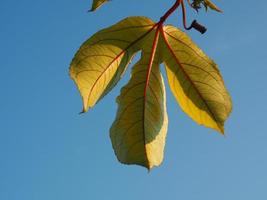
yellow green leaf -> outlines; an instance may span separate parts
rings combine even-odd
[[[115,152],[120,162],[127,164],[137,164],[150,169],[154,166],[160,165],[163,159],[164,150],[168,119],[166,111],[165,89],[162,76],[159,69],[158,53],[156,53],[156,45],[158,41],[159,31],[152,31],[149,35],[143,45],[141,60],[133,67],[131,78],[129,82],[121,91],[121,95],[116,99],[119,106],[116,119],[111,128],[110,135]]]
[[[127,18],[124,20],[111,27],[98,32],[83,44],[73,59],[70,68],[70,75],[78,87],[83,99],[83,112],[87,111],[91,107],[92,107],[106,94],[113,88],[120,79],[133,56],[135,52],[139,50],[138,45],[143,36],[144,37],[154,24],[151,20],[143,17],[136,17],[134,18]]]
[[[109,1],[110,0],[93,0],[92,6],[90,11],[94,11],[104,4],[105,3]]]
[[[202,52],[202,50],[197,47],[186,34],[174,27],[170,26],[166,26],[162,35],[165,46],[162,55],[166,68],[169,84],[176,99],[185,113],[186,113],[194,120],[198,123],[214,129],[222,133],[224,132],[224,123],[231,111],[232,106],[230,97],[224,85],[222,77],[216,64]]]
[[[224,132],[224,123],[232,109],[231,99],[224,85],[222,77],[216,64],[197,47],[185,33],[172,26],[163,27],[162,23],[155,23],[146,17],[130,17],[108,28],[98,32],[83,44],[72,61],[70,69],[70,75],[78,87],[83,99],[84,112],[93,106],[117,84],[126,69],[130,61],[136,52],[141,51],[141,59],[134,65],[129,83],[121,90],[121,94],[117,99],[118,109],[116,118],[110,130],[110,136],[115,153],[119,161],[126,164],[137,164],[150,169],[161,164],[163,159],[168,120],[166,109],[166,99],[165,88],[160,70],[160,64],[164,62],[170,87],[182,110],[198,123],[214,129],[222,133]]]
[[[222,10],[217,7],[212,1],[208,0],[204,0],[205,6],[209,7],[209,8],[218,12],[222,12]]]

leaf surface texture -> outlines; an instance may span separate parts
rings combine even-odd
[[[141,59],[134,65],[130,80],[122,89],[117,101],[118,105],[117,116],[110,130],[110,136],[115,153],[119,161],[126,164],[137,164],[150,169],[161,164],[164,156],[164,149],[167,131],[168,119],[166,109],[166,99],[165,88],[160,68],[161,62],[165,66],[168,82],[172,92],[183,111],[192,118],[195,122],[214,129],[222,133],[224,132],[224,123],[231,111],[232,107],[231,99],[224,85],[222,77],[216,64],[183,32],[172,26],[162,26],[144,17],[130,17],[106,29],[99,31],[84,43],[73,58],[70,68],[70,76],[75,82],[82,96],[84,112],[91,108],[115,86],[122,76],[131,60],[136,53],[141,51]]]

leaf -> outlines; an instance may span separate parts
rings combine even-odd
[[[209,8],[218,12],[222,12],[222,10],[217,7],[214,3],[211,2],[213,1],[208,0],[204,0],[204,4],[206,8],[206,10],[208,6]]]
[[[86,112],[91,107],[92,107],[115,86],[120,79],[133,56],[135,52],[139,50],[137,44],[139,41],[153,25],[152,21],[146,18],[137,17],[135,18],[128,18],[109,28],[103,30],[97,33],[84,43],[76,54],[70,66],[70,75],[77,85],[83,99],[83,112]]]
[[[109,1],[110,0],[93,0],[93,3],[91,8],[90,11],[94,11],[104,4],[105,3]]]
[[[115,153],[119,161],[126,164],[137,164],[150,169],[161,164],[163,159],[168,120],[166,109],[166,99],[165,88],[160,70],[160,64],[164,63],[170,88],[182,110],[198,123],[224,133],[224,123],[231,111],[232,107],[230,97],[224,85],[222,77],[216,64],[199,49],[185,33],[172,26],[164,26],[160,23],[155,23],[146,17],[130,17],[108,28],[98,32],[82,45],[71,63],[70,74],[80,91],[84,104],[84,111],[93,106],[117,84],[126,69],[131,59],[136,52],[141,51],[141,59],[134,65],[129,83],[121,89],[121,94],[117,99],[118,109],[116,118],[110,130],[110,136]]]
[[[191,7],[193,7],[197,12],[203,5],[205,8],[207,12],[208,7],[209,8],[218,12],[222,12],[222,10],[220,10],[214,3],[213,4],[211,0],[193,0],[193,4],[192,2]],[[191,2],[188,0],[189,4]]]
[[[164,29],[163,39],[165,44],[164,53],[162,53],[167,73],[169,84],[174,95],[177,101],[185,113],[186,113],[194,120],[198,123],[214,129],[222,133],[224,132],[224,122],[231,111],[231,100],[216,64],[203,53],[191,40],[187,35],[176,28],[171,26],[166,26]]]
[[[115,152],[120,162],[127,164],[137,164],[145,167],[150,170],[153,166],[157,166],[161,164],[163,158],[168,119],[166,111],[165,89],[162,76],[159,69],[159,64],[158,55],[155,48],[158,41],[158,32],[152,31],[147,37],[143,49],[141,59],[133,68],[133,70],[130,82],[121,90],[121,95],[116,99],[119,106],[116,119],[111,128],[110,135]],[[155,40],[153,44],[153,36]]]

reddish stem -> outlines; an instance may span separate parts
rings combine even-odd
[[[159,22],[156,25],[156,27],[160,28],[166,20],[180,5],[181,3],[182,9],[183,21],[183,25],[186,30],[189,30],[193,28],[200,32],[201,34],[205,33],[207,29],[196,21],[195,19],[188,28],[186,25],[186,11],[184,3],[184,0],[176,0],[176,1],[170,9],[161,17]],[[188,0],[189,5],[192,6],[190,3],[190,0]]]
[[[159,22],[158,23],[159,26],[163,26],[162,25],[166,20],[179,6],[183,1],[184,0],[176,0],[176,1],[172,7],[161,17]]]
[[[160,29],[158,28],[163,26],[159,25],[158,25],[156,30],[152,46],[151,51],[151,52],[148,65],[146,77],[146,81],[144,89],[143,109],[143,130],[145,130],[145,123],[146,115],[145,117],[146,111],[147,95],[147,91],[149,87],[150,77],[152,69],[154,62],[155,54],[156,54],[159,37]],[[143,136],[145,149],[145,153],[146,157],[148,156],[146,148],[146,141],[145,132],[143,132],[144,134]],[[150,164],[148,158],[147,160],[148,170],[150,170]]]
[[[183,1],[182,3],[182,11],[183,21],[183,25],[186,30],[190,30],[190,27],[187,27],[186,24],[186,11],[185,6]]]
[[[153,64],[153,63],[155,56],[158,42],[160,29],[161,28],[158,28],[163,26],[159,26],[156,30],[152,46],[152,48],[150,56],[148,69],[146,77],[146,82],[145,86],[144,95],[146,98],[146,93],[149,83],[149,82],[151,71]]]

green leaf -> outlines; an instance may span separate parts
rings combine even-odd
[[[70,68],[70,76],[75,82],[80,91],[83,101],[83,112],[86,112],[89,108],[94,106],[97,102],[113,88],[120,79],[136,51],[138,51],[138,42],[147,32],[153,26],[153,22],[146,18],[137,17],[135,18],[128,18],[111,27],[98,32],[83,44],[73,59]]]
[[[130,81],[121,91],[120,95],[117,99],[118,109],[116,118],[110,130],[110,136],[114,150],[119,161],[126,164],[137,164],[150,169],[161,164],[164,156],[164,150],[168,119],[166,111],[166,100],[165,89],[159,65],[164,62],[166,68],[168,81],[172,92],[183,111],[198,123],[224,133],[224,123],[231,111],[232,105],[230,97],[224,85],[222,77],[216,64],[199,49],[186,34],[173,26],[164,26],[160,23],[155,23],[146,17],[130,17],[108,28],[98,32],[82,45],[71,63],[70,74],[78,87],[83,99],[84,111],[93,106],[106,94],[113,88],[120,79],[134,54],[141,50],[141,59],[134,65]]]
[[[208,0],[204,0],[204,4],[206,8],[206,10],[208,6],[209,8],[218,12],[222,12],[222,10],[217,7],[212,1]]]
[[[105,3],[109,1],[110,0],[93,0],[92,6],[90,11],[94,11],[100,7]]]
[[[165,46],[162,55],[166,68],[169,84],[174,95],[177,101],[185,113],[186,113],[194,120],[198,123],[214,129],[222,133],[224,132],[224,122],[230,114],[232,108],[230,97],[224,85],[222,77],[216,64],[202,52],[202,50],[197,47],[185,33],[174,27],[170,26],[166,26],[164,29],[163,38]]]
[[[208,7],[209,8],[218,12],[222,12],[222,10],[221,10],[210,0],[193,0],[193,3],[191,5],[197,12],[199,8],[200,9],[203,5],[205,8],[207,12]],[[190,1],[189,2],[190,4]]]
[[[166,111],[165,89],[162,76],[159,69],[158,53],[156,53],[156,45],[158,41],[159,32],[153,30],[147,37],[143,46],[141,59],[133,68],[131,79],[127,85],[121,90],[121,95],[116,99],[119,106],[116,119],[111,128],[110,135],[115,152],[120,162],[127,164],[137,164],[145,167],[150,170],[153,166],[157,166],[161,164],[163,158],[168,119]]]

